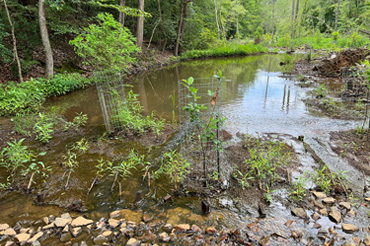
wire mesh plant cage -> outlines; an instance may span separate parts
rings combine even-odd
[[[122,108],[126,106],[126,97],[122,74],[121,72],[103,71],[95,72],[94,71],[94,75],[100,103],[105,125],[107,131],[111,132],[119,129],[121,125],[120,120],[117,116]]]
[[[223,125],[218,123],[214,130],[213,128],[214,137],[217,141],[217,144],[204,138],[200,137],[204,130],[197,121],[192,121],[189,113],[183,108],[194,101],[188,89],[183,84],[182,80],[178,81],[179,115],[179,131],[182,132],[183,140],[181,144],[181,155],[188,160],[193,166],[191,175],[200,176],[204,175],[207,178],[216,173],[222,177],[225,177],[224,171],[222,167],[225,165],[225,156],[223,150]],[[198,79],[194,79],[193,87],[197,88],[197,94],[200,98],[197,100],[197,104],[203,104],[208,108],[201,111],[199,122],[200,120],[205,127],[209,126],[211,117],[215,118],[222,117],[222,82],[217,78],[202,78]],[[218,92],[217,99],[214,106],[211,102],[217,90]],[[210,92],[212,92],[210,97]]]
[[[342,100],[349,101],[356,101],[367,96],[368,89],[366,83],[365,84],[366,79],[363,74],[361,70],[361,67],[353,67],[351,68],[344,68],[342,71],[342,80],[344,91],[342,94]]]

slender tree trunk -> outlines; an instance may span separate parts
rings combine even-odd
[[[295,21],[295,33],[296,37],[300,37],[299,36],[299,35],[297,36],[297,28],[299,23],[298,22],[299,6],[300,1],[298,0],[297,0],[296,5]]]
[[[272,38],[271,42],[274,43],[274,39],[275,29],[274,25],[275,27],[275,6],[276,0],[273,0],[273,4],[272,15]]]
[[[137,45],[138,47],[142,47],[143,45],[143,40],[144,22],[144,17],[143,15],[139,15],[137,19]],[[144,0],[138,0],[139,6],[138,4],[138,8],[139,10],[144,12]]]
[[[45,13],[44,4],[45,0],[39,0],[39,13],[38,11],[39,17],[39,21],[41,37],[42,41],[46,54],[46,76],[49,77],[53,75],[54,73],[54,67],[52,50],[51,48],[50,41],[46,24],[46,20]]]
[[[119,14],[119,22],[121,23],[122,27],[124,27],[125,19],[125,13],[122,11],[120,11]],[[122,6],[122,7],[126,5],[126,0],[120,0],[120,6]]]
[[[335,15],[335,32],[339,31],[338,30],[338,18],[340,6],[340,0],[338,0],[337,7]]]
[[[295,5],[295,0],[292,0],[292,8],[291,23],[292,21],[291,26],[291,38],[293,38],[294,34],[294,21]]]
[[[185,22],[187,11],[187,7],[188,3],[194,1],[192,0],[181,0],[181,7],[180,20],[178,25],[177,36],[176,44],[175,49],[175,53],[174,51],[175,56],[178,56],[179,52],[180,42],[183,32],[184,32]]]
[[[159,24],[161,24],[162,20],[161,8],[160,1],[161,0],[157,0],[158,7],[159,17],[158,21],[154,28],[153,29],[152,34],[149,41],[148,48],[149,50],[154,34],[156,29]]]
[[[20,79],[20,82],[23,82],[22,71],[20,61],[18,56],[17,45],[15,33],[14,29],[14,25],[11,19],[7,5],[6,0],[4,0],[4,5],[6,12],[7,16],[11,29],[11,34],[13,42],[13,54],[15,59],[17,63],[19,79]]]
[[[216,0],[214,0],[215,10],[215,17],[218,33],[218,39],[220,39],[220,28],[218,20],[218,9]]]
[[[239,14],[237,11],[236,15],[236,19],[237,29],[237,37],[238,43],[240,39],[239,28],[239,20],[238,16],[239,18]],[[236,10],[238,5],[238,0],[236,0]]]
[[[222,30],[223,35],[225,40],[226,40],[226,37],[225,28],[223,24],[222,17],[222,0],[220,2],[220,6],[219,17]]]

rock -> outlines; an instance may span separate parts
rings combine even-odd
[[[19,233],[27,233],[29,229],[30,228],[21,228],[19,231]]]
[[[366,246],[370,246],[370,238],[369,234],[366,234],[364,237],[363,242]]]
[[[159,239],[164,242],[169,242],[171,239],[167,233],[165,232],[161,232],[163,233],[159,234]]]
[[[0,231],[3,231],[11,227],[7,224],[0,224]]]
[[[343,231],[348,232],[355,232],[359,231],[359,228],[357,226],[350,224],[344,224],[343,222],[342,227]]]
[[[167,194],[164,198],[164,202],[166,203],[172,201],[172,199],[171,195]]]
[[[352,239],[358,246],[361,242],[361,239],[357,237],[353,237]]]
[[[320,199],[325,198],[328,196],[323,192],[319,192],[313,191],[315,192],[312,192],[316,198]]]
[[[174,228],[174,231],[177,232],[185,232],[189,230],[190,230],[190,225],[188,224],[179,224],[178,226],[177,224]]]
[[[42,226],[42,230],[43,230],[53,229],[55,227],[54,222],[51,223],[43,227]]]
[[[102,235],[98,235],[95,239],[94,237],[94,240],[93,240],[95,244],[100,245],[104,244],[104,243],[108,242],[108,239]]]
[[[326,208],[322,208],[324,209],[319,210],[319,213],[324,216],[328,216],[328,213]]]
[[[12,241],[7,241],[5,245],[6,246],[10,246],[14,245],[14,242]]]
[[[322,227],[319,223],[314,223],[313,228],[318,229]]]
[[[368,198],[365,198],[365,202],[366,201],[370,202],[370,197],[366,197]]]
[[[348,214],[347,215],[351,217],[355,217],[356,215],[355,211],[352,209],[346,213]]]
[[[196,233],[201,233],[202,231],[202,229],[198,226],[194,224],[194,225],[191,226],[191,231],[195,232]]]
[[[66,242],[70,241],[72,237],[71,233],[67,232],[69,233],[63,233],[60,238],[60,239],[62,242]]]
[[[35,241],[31,243],[31,246],[41,246],[41,245],[39,241]]]
[[[119,223],[120,223],[119,220],[113,219],[109,219],[108,222],[109,226],[114,229],[117,227],[118,227]]]
[[[3,234],[5,236],[15,236],[17,234],[13,228],[9,228],[5,230]]]
[[[162,228],[165,232],[170,233],[171,232],[173,228],[172,224],[168,223],[166,223]]]
[[[32,238],[27,241],[27,243],[31,244],[36,241],[40,239],[44,234],[45,233],[41,231],[39,232],[32,237]]]
[[[24,233],[19,233],[21,234],[17,234],[15,237],[15,238],[20,244],[24,244],[25,243],[30,239],[30,234]]]
[[[152,220],[153,218],[154,217],[147,214],[144,214],[142,220],[146,223]]]
[[[348,241],[347,241],[343,244],[341,245],[344,246],[356,246],[356,244],[352,242]]]
[[[67,224],[71,223],[72,219],[66,219],[60,218],[56,218],[54,222],[54,225],[58,228],[64,228]]]
[[[308,217],[306,211],[302,208],[296,208],[292,210],[293,215],[294,215],[300,218],[305,219]]]
[[[69,213],[65,213],[61,215],[61,218],[64,219],[68,219],[72,220],[72,218]]]
[[[113,234],[113,232],[109,230],[105,231],[100,235],[104,235],[103,236],[108,238],[109,237]]]
[[[88,246],[86,242],[87,241],[82,241],[80,246]]]
[[[42,220],[47,226],[49,223],[50,222],[48,217],[43,217]]]
[[[340,206],[346,208],[344,209],[350,210],[351,208],[351,204],[348,202],[340,202],[339,204]]]
[[[321,218],[320,215],[319,215],[316,213],[315,213],[311,216],[314,221],[316,221],[320,219]]]
[[[207,233],[205,234],[214,235],[215,235],[219,232],[213,227],[208,227],[209,228],[206,228],[205,232]]]
[[[128,209],[122,209],[120,210],[115,211],[111,213],[110,214],[110,218],[113,218],[118,220],[120,219],[124,219],[128,221],[133,221],[137,223],[140,223],[142,220],[143,214],[140,212],[138,212],[132,211]]]
[[[326,208],[322,205],[322,204],[316,201],[314,201],[314,205],[320,209]]]
[[[134,238],[130,238],[127,243],[126,246],[136,246],[140,245],[140,241]]]
[[[330,227],[328,230],[330,235],[336,235],[337,233],[334,229]]]
[[[66,225],[62,231],[62,233],[67,233],[69,230],[69,225]]]
[[[341,219],[341,214],[339,210],[337,208],[333,206],[333,207],[330,208],[329,218],[333,220],[337,223],[340,223]]]
[[[93,223],[93,220],[89,220],[84,218],[84,217],[81,216],[73,220],[71,226],[74,227],[79,227],[86,226]]]
[[[284,225],[288,227],[295,221],[292,220],[288,220],[287,223],[286,221]]]
[[[335,199],[331,197],[326,197],[328,198],[323,199],[323,201],[325,204],[330,205],[334,204],[336,200]]]
[[[82,228],[80,227],[73,227],[75,228],[71,228],[71,233],[74,238],[78,237],[81,232],[82,232]]]
[[[210,203],[206,200],[202,200],[201,205],[202,203],[202,212],[206,214],[208,214],[210,211]]]

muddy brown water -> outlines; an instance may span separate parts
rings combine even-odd
[[[137,93],[146,115],[154,110],[171,122],[173,106],[169,96],[176,91],[176,106],[175,111],[178,117],[178,81],[192,76],[196,78],[211,78],[220,68],[227,80],[222,85],[223,96],[222,113],[227,119],[225,129],[234,136],[233,141],[237,141],[236,132],[256,135],[266,133],[275,133],[280,136],[285,136],[286,141],[292,144],[300,155],[304,170],[313,170],[315,164],[311,157],[305,153],[302,144],[294,140],[299,135],[305,136],[305,140],[328,166],[334,170],[346,170],[350,181],[355,187],[361,184],[360,173],[335,154],[329,147],[329,132],[353,129],[359,124],[355,121],[337,120],[331,119],[317,112],[309,110],[303,101],[309,89],[300,88],[293,79],[282,75],[282,68],[278,65],[283,58],[283,54],[190,61],[171,67],[140,74],[126,83],[133,85],[132,89]],[[122,201],[118,199],[117,192],[110,193],[112,178],[106,178],[95,186],[90,195],[85,194],[96,174],[95,166],[99,158],[125,157],[133,147],[153,160],[165,145],[155,146],[146,146],[134,141],[109,140],[105,142],[102,137],[105,131],[104,121],[96,87],[92,86],[86,89],[71,93],[67,95],[49,100],[45,106],[49,107],[56,106],[65,109],[64,115],[71,120],[79,111],[87,114],[89,118],[83,132],[72,137],[65,136],[54,139],[48,147],[48,153],[44,161],[53,164],[53,171],[46,184],[38,184],[41,191],[47,194],[46,199],[50,204],[67,205],[78,200],[82,201],[91,217],[100,218],[117,209],[126,208],[137,211],[155,214],[165,210],[172,223],[188,222],[219,227],[237,228],[256,220],[257,216],[257,201],[251,201],[240,206],[237,198],[225,196],[211,199],[212,212],[208,215],[202,215],[200,206],[202,197],[174,197],[173,203],[163,204],[162,199],[171,189],[170,184],[164,179],[154,183],[149,190],[147,183],[142,181],[142,172],[137,171],[123,183]],[[55,215],[66,210],[55,205],[39,206],[33,205],[34,195],[26,195],[18,193],[12,193],[0,199],[0,221],[12,224],[20,220],[36,220],[51,214]],[[60,189],[65,182],[61,180],[64,170],[58,166],[66,145],[82,138],[96,139],[100,143],[81,157],[79,166],[71,176],[71,186],[66,190]],[[287,191],[276,191],[273,196],[274,202],[268,210],[267,219],[260,221],[272,231],[287,232],[284,223],[291,217],[290,209],[283,205],[287,197]],[[318,231],[295,218],[297,224],[311,235],[315,235]],[[136,194],[140,190],[144,191],[140,203],[135,203]],[[368,226],[366,216],[355,223],[360,226]],[[335,224],[323,218],[322,223],[325,229]],[[38,148],[38,143],[30,142],[31,146]],[[297,177],[301,174],[296,172],[293,176]],[[296,54],[298,59],[304,54]],[[340,83],[333,86],[340,87]],[[364,216],[367,211],[362,211]]]

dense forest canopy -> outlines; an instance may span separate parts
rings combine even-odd
[[[207,49],[229,41],[247,42],[252,41],[266,45],[292,46],[310,42],[305,39],[298,42],[292,42],[306,37],[331,38],[336,41],[342,37],[349,37],[347,41],[338,45],[363,44],[359,41],[370,36],[369,26],[370,20],[370,0],[364,0],[253,0],[145,0],[42,0],[2,0],[0,16],[0,63],[9,64],[14,74],[16,73],[15,50],[19,53],[20,63],[24,74],[34,63],[47,63],[43,57],[43,44],[40,32],[40,3],[45,9],[46,26],[51,40],[51,47],[54,51],[58,48],[74,50],[68,43],[91,24],[98,22],[97,17],[99,13],[110,13],[138,39],[138,46],[141,47],[140,38],[143,32],[144,42],[143,46],[148,47],[153,43],[161,50],[173,50],[176,56],[184,50]],[[139,25],[144,30],[138,31]]]

